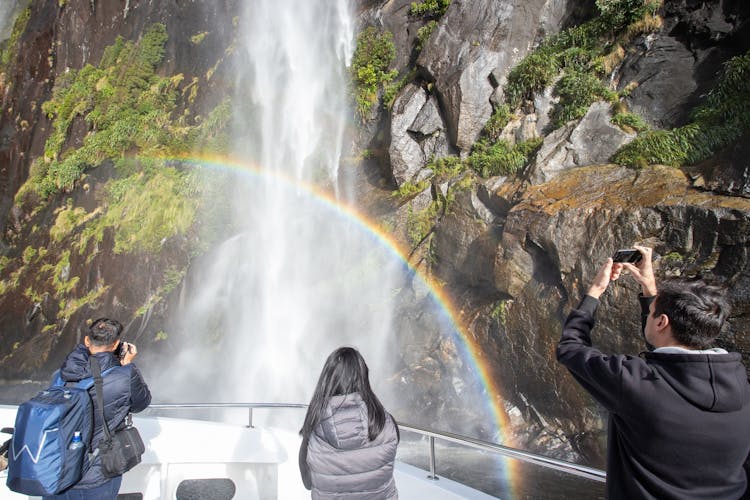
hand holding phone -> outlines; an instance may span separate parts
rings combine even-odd
[[[630,263],[634,264],[640,262],[642,258],[642,253],[638,249],[634,248],[627,249],[621,249],[616,252],[613,257],[613,263]]]

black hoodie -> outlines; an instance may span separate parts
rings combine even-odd
[[[557,351],[557,359],[566,366],[574,377],[610,414],[607,459],[607,494],[610,499],[740,499],[747,488],[747,476],[742,466],[750,453],[750,384],[739,354],[682,354],[651,352],[638,357],[623,355],[606,355],[591,347],[590,331],[593,327],[598,300],[588,296],[568,316]]]
[[[94,355],[100,364],[102,371],[115,367],[103,376],[103,391],[104,416],[107,421],[110,431],[117,429],[123,422],[129,412],[138,412],[146,408],[150,404],[151,394],[138,369],[132,363],[121,367],[119,360],[110,352],[102,352]],[[75,383],[85,378],[92,377],[89,361],[90,354],[87,348],[80,343],[67,357],[60,370],[60,377],[67,383]],[[86,464],[88,467],[80,481],[73,489],[88,489],[97,487],[109,480],[101,473],[100,461],[97,457],[92,464]],[[104,435],[103,427],[95,409],[94,416],[94,427],[91,445],[95,448]],[[96,410],[97,404],[95,386],[89,390]]]

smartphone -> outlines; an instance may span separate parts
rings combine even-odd
[[[642,259],[642,255],[639,250],[635,249],[619,249],[614,255],[612,260],[616,263],[621,263],[625,262],[634,264],[638,262]]]

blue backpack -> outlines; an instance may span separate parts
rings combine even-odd
[[[93,405],[88,390],[94,383],[93,378],[83,379],[74,386],[67,388],[57,372],[51,386],[20,405],[17,411],[13,434],[8,452],[8,468],[7,485],[10,490],[32,496],[40,496],[56,494],[76,484],[83,475],[86,452],[90,451],[93,428]]]

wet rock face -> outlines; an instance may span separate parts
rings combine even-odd
[[[728,331],[717,344],[743,353],[748,360],[747,308],[750,285],[750,200],[694,190],[691,179],[682,170],[658,166],[636,171],[614,166],[594,166],[566,169],[544,184],[510,187],[506,181],[487,198],[473,196],[471,191],[459,193],[435,228],[431,249],[434,273],[461,296],[461,308],[473,336],[479,339],[501,388],[512,428],[507,432],[516,446],[604,467],[606,435],[606,415],[555,360],[554,354],[566,314],[581,300],[600,265],[615,249],[641,243],[655,248],[657,277],[698,277],[727,286],[736,305]],[[595,345],[605,352],[637,355],[644,347],[640,331],[639,289],[634,280],[623,277],[603,296],[593,337]]]
[[[587,460],[601,466],[603,425],[595,418],[596,406],[554,359],[554,352],[566,314],[581,299],[600,264],[617,248],[637,242],[653,246],[659,258],[655,264],[659,278],[674,276],[698,276],[727,286],[735,303],[746,303],[748,281],[750,277],[750,202],[740,198],[717,196],[692,190],[689,181],[680,170],[663,167],[650,168],[638,173],[617,167],[605,166],[569,170],[545,184],[529,188],[509,212],[500,237],[495,264],[495,296],[501,299],[487,306],[484,314],[499,310],[496,321],[479,334],[486,335],[488,345],[496,347],[496,368],[507,398],[520,408],[531,403],[546,416],[548,433],[563,432],[569,435],[571,446]],[[634,281],[624,276],[603,296],[593,337],[595,345],[605,352],[636,354],[644,348],[640,335],[638,288]],[[732,316],[730,330],[720,342],[730,349],[746,352],[746,313],[743,307]],[[538,446],[532,441],[525,446]]]
[[[686,170],[693,181],[693,186],[699,189],[704,189],[721,194],[750,197],[750,134],[746,134],[736,144],[728,148],[714,158]]]
[[[746,2],[729,1],[717,2],[694,2],[683,0],[664,3],[664,29],[641,40],[634,50],[624,61],[618,88],[635,87],[626,100],[632,111],[638,113],[654,126],[661,128],[668,128],[682,125],[689,119],[689,111],[701,98],[711,86],[724,61],[731,57],[744,53],[750,46],[750,8]]]
[[[218,65],[233,34],[232,18],[239,8],[236,0],[223,0],[209,4],[202,2],[187,2],[177,7],[167,2],[148,2],[136,0],[125,2],[92,2],[88,0],[69,0],[64,3],[39,1],[16,2],[20,5],[28,3],[31,10],[27,28],[19,40],[18,53],[22,55],[22,62],[14,66],[6,76],[5,91],[2,96],[3,114],[0,119],[0,218],[7,220],[15,194],[28,176],[31,160],[40,157],[50,130],[50,122],[42,111],[41,104],[49,99],[56,79],[71,69],[80,69],[86,64],[98,64],[104,50],[119,36],[126,40],[137,39],[148,26],[158,22],[165,24],[169,33],[162,70],[166,74],[182,73],[186,81],[205,76],[209,69],[216,65],[217,72],[211,83],[217,92],[202,92],[198,101],[193,104],[195,110],[200,111],[216,105],[223,97],[222,90],[226,83],[222,73],[228,69],[228,64]],[[74,126],[69,138],[70,146],[76,145],[88,131],[81,119]],[[190,37],[206,32],[200,44],[193,43]],[[12,223],[19,224],[23,214],[10,214]]]
[[[157,22],[165,24],[169,35],[161,70],[166,74],[182,73],[185,81],[207,81],[211,69],[211,91],[199,92],[190,110],[197,114],[212,108],[225,97],[230,63],[225,57],[225,50],[234,35],[232,19],[240,7],[236,1],[170,3],[133,0],[126,2],[92,2],[85,0],[54,1],[15,2],[30,9],[29,21],[18,42],[19,62],[8,69],[2,84],[2,114],[0,118],[0,215],[3,221],[2,255],[8,258],[12,267],[3,274],[5,280],[20,262],[25,248],[40,249],[50,247],[44,263],[54,265],[70,242],[55,246],[50,243],[49,228],[55,224],[57,209],[65,206],[67,199],[93,213],[99,202],[95,195],[114,174],[112,166],[100,165],[87,171],[88,177],[76,190],[51,198],[39,212],[32,212],[32,207],[13,205],[14,197],[28,176],[32,160],[41,157],[52,125],[42,110],[42,103],[49,99],[56,79],[70,70],[80,69],[87,64],[98,64],[104,50],[119,36],[126,40],[137,39],[146,28]],[[102,299],[71,314],[62,310],[63,305],[52,283],[33,283],[39,297],[27,297],[25,293],[35,279],[34,273],[26,273],[16,280],[16,292],[3,294],[0,300],[0,331],[2,335],[0,377],[32,377],[48,373],[57,368],[66,352],[82,338],[86,320],[93,316],[108,315],[123,319],[129,334],[140,337],[148,325],[150,332],[159,331],[166,315],[163,303],[144,314],[134,314],[160,289],[159,279],[169,267],[184,269],[188,261],[187,242],[180,240],[167,242],[158,255],[116,255],[113,250],[113,235],[105,234],[93,260],[73,253],[60,278],[71,276],[80,278],[74,291],[80,298],[100,287],[108,287]],[[84,119],[76,119],[71,126],[65,148],[78,146],[90,131]],[[134,279],[122,280],[123,276],[132,276],[132,269],[143,270]],[[201,35],[199,44],[194,35]]]
[[[623,145],[635,138],[635,134],[626,132],[611,123],[610,104],[603,102],[593,103],[584,117],[561,128],[547,136],[534,161],[528,170],[528,180],[533,183],[542,183],[550,180],[562,171],[571,168],[607,163],[610,157]]]
[[[621,89],[630,86],[637,85],[628,98],[631,111],[640,115],[655,127],[672,127],[681,125],[687,120],[685,103],[694,100],[692,96],[698,88],[694,75],[695,55],[679,41],[671,37],[654,35],[644,39],[639,53],[627,61],[621,79]],[[670,78],[656,78],[660,74],[668,74]]]
[[[546,0],[516,1],[492,0],[477,0],[469,2],[453,2],[417,59],[417,65],[427,80],[435,83],[436,94],[444,113],[450,142],[461,152],[468,152],[492,112],[490,99],[503,84],[511,68],[525,56],[536,42],[545,34],[552,34],[561,28],[559,21],[566,18],[573,10],[573,2],[550,2]]]

